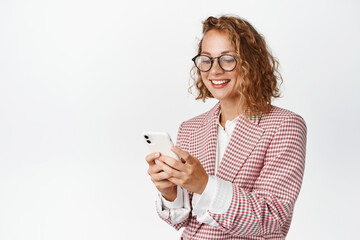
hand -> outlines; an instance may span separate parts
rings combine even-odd
[[[156,152],[150,154],[146,156],[146,160],[149,165],[148,173],[150,176],[152,181],[156,187],[165,199],[169,201],[173,201],[176,199],[177,195],[177,189],[176,184],[175,184],[167,179],[171,176],[163,171],[161,167],[156,163],[155,164],[155,159],[158,159],[161,155],[160,153]]]
[[[198,159],[192,156],[187,152],[180,149],[176,147],[172,147],[171,150],[181,158],[183,162],[180,162],[175,159],[171,157],[165,156],[160,156],[158,164],[162,171],[169,176],[171,176],[166,179],[171,182],[184,188],[189,191],[200,194],[205,190],[208,180],[208,175],[204,169],[202,165]]]

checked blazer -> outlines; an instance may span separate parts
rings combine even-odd
[[[236,125],[219,166],[216,177],[232,183],[233,194],[231,204],[225,213],[221,214],[213,212],[209,208],[208,213],[219,225],[215,227],[199,222],[190,212],[188,217],[182,222],[175,224],[171,224],[171,213],[168,218],[160,217],[178,230],[183,227],[182,239],[285,239],[290,226],[295,202],[300,190],[304,172],[306,140],[306,126],[304,121],[299,115],[287,110],[273,106],[269,114],[263,114],[246,119],[240,117],[237,121]],[[211,110],[196,117],[182,123],[179,129],[177,141],[177,146],[198,159],[202,164],[208,175],[214,175],[217,138],[217,120],[221,105],[217,103]],[[190,205],[193,194],[189,192]]]

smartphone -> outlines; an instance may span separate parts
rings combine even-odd
[[[146,144],[151,152],[159,152],[163,155],[165,155],[173,158],[179,161],[180,161],[180,159],[175,153],[170,150],[172,146],[174,146],[170,136],[167,132],[162,132],[146,131],[142,133]]]

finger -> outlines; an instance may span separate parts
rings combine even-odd
[[[161,154],[158,152],[155,152],[148,154],[145,158],[149,165],[151,165],[155,164],[154,160],[160,157]]]
[[[177,147],[173,146],[172,148],[171,146],[171,151],[172,151],[176,154],[182,159],[186,161],[188,163],[192,163],[194,161],[193,158],[188,152],[184,151]]]
[[[171,176],[178,177],[182,176],[181,172],[180,172],[177,170],[173,168],[161,161],[159,161],[158,164],[164,172],[165,172]]]
[[[162,171],[163,171],[161,167],[159,165],[155,164],[156,165],[151,165],[148,170],[148,174],[151,175],[156,174]]]
[[[154,185],[159,189],[163,189],[176,186],[177,185],[172,182],[167,180],[162,180],[164,181],[160,181],[154,182]]]
[[[151,180],[154,182],[166,180],[171,177],[169,174],[163,171],[161,172],[160,172],[156,174],[151,175]]]
[[[173,183],[175,185],[177,185],[181,187],[184,187],[184,181],[181,179],[175,177],[171,177],[166,180],[169,181]]]
[[[177,170],[182,171],[184,170],[184,164],[171,157],[163,155],[158,159],[161,161],[165,163],[169,166]]]

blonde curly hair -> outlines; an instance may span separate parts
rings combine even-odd
[[[271,108],[271,100],[280,96],[278,84],[282,84],[282,77],[278,70],[279,62],[272,55],[268,49],[263,36],[259,34],[251,24],[247,21],[238,17],[230,16],[222,16],[218,18],[210,16],[203,23],[203,37],[209,30],[214,30],[223,31],[227,33],[235,49],[241,76],[244,80],[241,82],[238,90],[241,96],[241,105],[243,109],[246,109],[244,113],[247,117],[269,112]],[[205,103],[206,98],[214,98],[203,82],[200,72],[194,65],[191,71],[191,77],[194,82],[189,88],[189,93],[194,86],[198,92],[196,100],[202,99]],[[198,45],[198,54],[202,53],[202,38]]]

